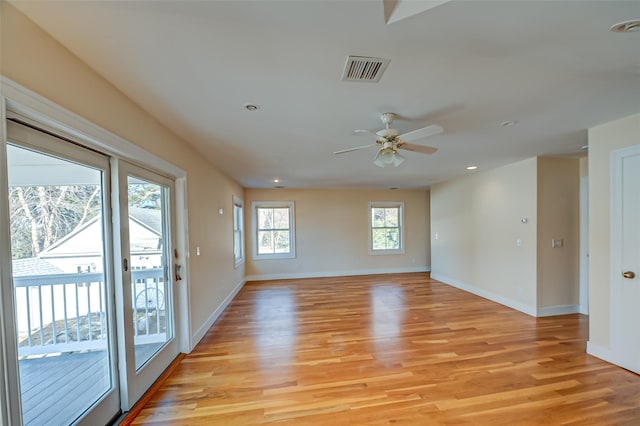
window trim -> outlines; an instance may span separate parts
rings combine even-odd
[[[296,258],[295,235],[295,203],[292,201],[253,201],[251,205],[252,213],[252,228],[251,232],[252,238],[252,260],[258,260],[281,259],[289,259]],[[260,208],[289,208],[289,243],[290,251],[287,253],[280,253],[258,254],[258,230],[257,209]]]
[[[381,255],[400,254],[404,254],[405,250],[404,237],[404,202],[399,201],[395,202],[391,201],[379,202],[370,201],[368,204],[368,255]],[[389,208],[399,208],[399,218],[398,222],[399,236],[399,249],[393,249],[373,250],[373,240],[372,235],[373,231],[372,214],[372,208]]]
[[[232,197],[233,232],[233,252],[235,269],[244,264],[246,257],[245,243],[244,210],[244,203],[242,199],[234,195]],[[236,240],[235,236],[236,230],[236,207],[240,207],[241,212],[238,224],[240,236],[239,240],[240,246],[240,257],[236,257],[236,245],[235,247]]]

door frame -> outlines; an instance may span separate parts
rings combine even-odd
[[[122,159],[152,170],[156,170],[175,179],[175,189],[176,247],[180,254],[181,278],[175,298],[175,332],[180,352],[189,353],[193,347],[192,327],[190,319],[189,274],[189,253],[187,195],[187,174],[185,170],[155,155],[117,135],[62,107],[0,74],[0,197],[7,197],[6,142],[6,118],[8,110],[20,115],[28,122],[36,123],[39,127],[69,139],[79,141],[85,146],[115,158]],[[15,339],[15,326],[13,315],[2,311],[0,306],[0,368],[0,372],[5,379],[0,385],[0,426],[14,424],[15,409],[19,410],[19,396],[9,392],[9,384],[18,382],[17,361],[13,362],[17,349]],[[10,256],[3,256],[0,260],[0,294],[3,299],[7,297],[12,298],[11,286],[3,284],[12,281]],[[0,209],[0,253],[10,253],[8,207]]]
[[[581,176],[580,179],[580,255],[579,265],[579,312],[585,315],[589,315],[589,200],[589,176]]]

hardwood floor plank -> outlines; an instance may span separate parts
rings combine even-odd
[[[248,282],[191,354],[187,355],[134,419],[133,424],[158,425],[254,425],[274,423],[288,425],[503,425],[640,425],[640,376],[585,354],[589,318],[582,315],[535,318],[430,279],[427,273]]]

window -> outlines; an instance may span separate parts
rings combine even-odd
[[[254,248],[253,255],[254,259],[293,258],[295,254],[294,202],[253,202],[252,207],[253,237]]]
[[[234,196],[233,199],[233,223],[234,245],[234,252],[235,266],[237,267],[244,262],[244,253],[245,255],[244,243],[243,204],[242,200]]]
[[[402,227],[403,219],[403,203],[399,202],[369,202],[369,226],[370,230],[369,237],[370,241],[369,248],[369,254],[399,254],[404,252],[403,231]]]

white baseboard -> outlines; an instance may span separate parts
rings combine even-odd
[[[586,352],[588,354],[609,362],[613,362],[613,355],[610,350],[611,349],[595,344],[591,341],[587,341]]]
[[[505,297],[471,285],[437,274],[432,273],[431,278],[460,289],[511,308],[535,317],[537,313],[536,307],[529,306]]]
[[[425,272],[430,272],[430,266],[419,266],[421,267],[399,268],[373,269],[374,270],[351,270],[335,271],[319,272],[297,273],[270,274],[256,275],[251,275],[246,277],[246,281],[257,281],[283,279],[290,279],[313,278],[346,276],[369,275],[400,273]]]
[[[622,357],[618,355],[613,351],[609,348],[604,347],[593,343],[588,340],[586,350],[587,354],[591,355],[605,361],[615,365],[633,372],[636,374],[640,374],[640,370],[638,370],[637,366],[630,363]]]
[[[580,313],[580,306],[576,304],[570,305],[560,305],[544,307],[537,307],[537,316],[540,317],[563,315],[569,314]]]
[[[213,312],[205,322],[205,323],[201,325],[191,338],[191,345],[190,352],[194,348],[205,335],[218,318],[242,288],[246,282],[246,280],[241,280],[234,288],[225,298],[222,302]]]

